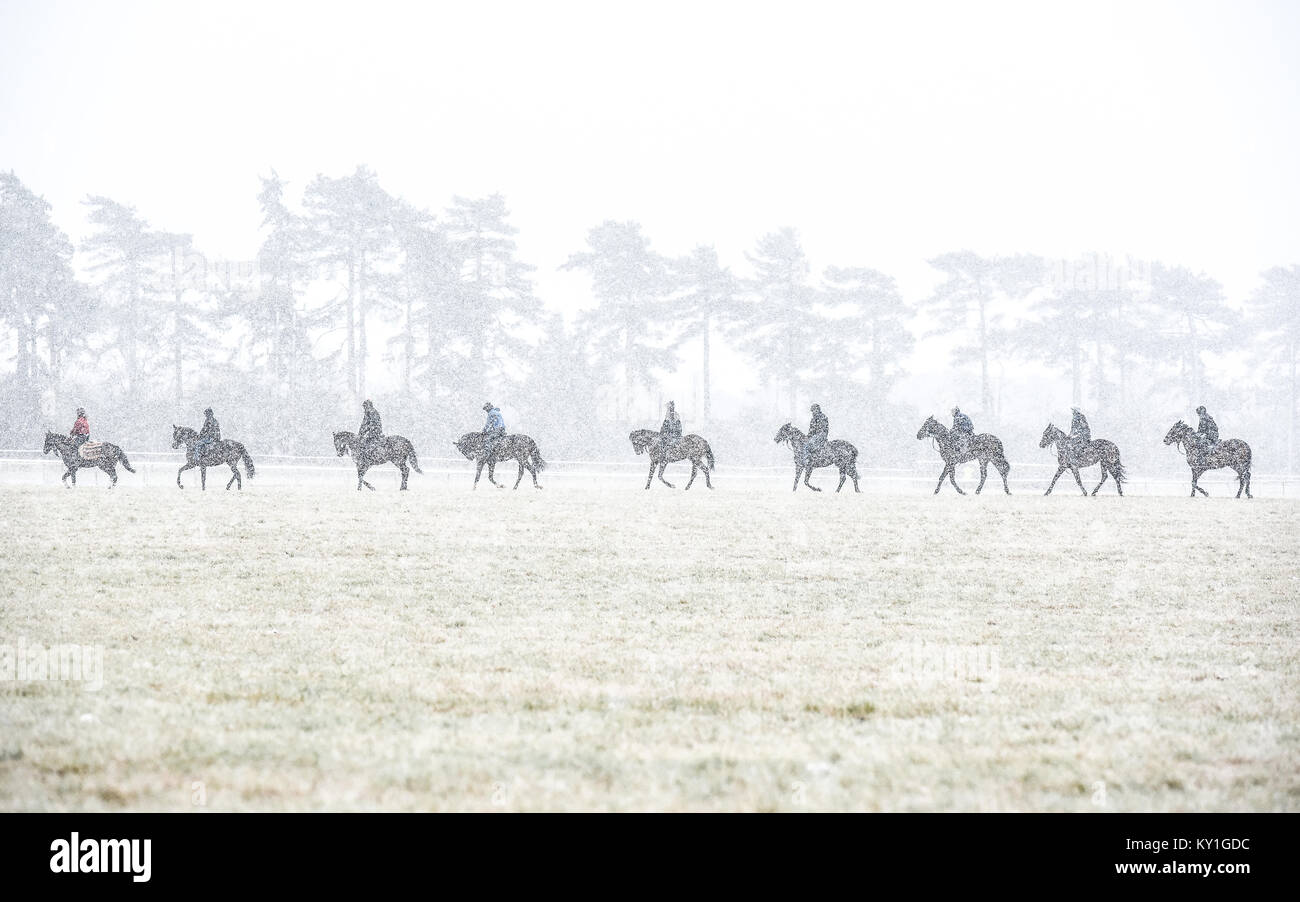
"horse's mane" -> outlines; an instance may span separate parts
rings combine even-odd
[[[182,437],[189,436],[197,437],[198,433],[197,431],[187,426],[174,425],[175,432]]]

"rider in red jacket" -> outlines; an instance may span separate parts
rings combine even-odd
[[[89,440],[90,433],[90,429],[87,417],[84,408],[77,408],[77,418],[70,432],[70,436],[73,440],[75,447],[79,448]]]

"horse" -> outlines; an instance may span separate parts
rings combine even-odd
[[[1240,439],[1230,439],[1220,442],[1210,451],[1207,440],[1189,425],[1179,419],[1170,429],[1163,440],[1165,445],[1177,444],[1185,453],[1188,464],[1192,472],[1191,497],[1195,497],[1197,491],[1208,498],[1208,493],[1198,485],[1198,479],[1205,471],[1227,467],[1234,469],[1238,474],[1239,488],[1235,497],[1240,498],[1244,489],[1247,499],[1252,498],[1250,488],[1252,453],[1250,446]]]
[[[518,463],[518,474],[514,489],[518,488],[525,470],[530,471],[535,489],[542,489],[538,481],[538,473],[547,466],[534,440],[525,434],[509,434],[499,438],[489,459],[484,453],[488,436],[480,431],[463,434],[453,445],[467,459],[477,463],[473,488],[476,488],[485,465],[488,469],[488,480],[499,489],[505,486],[496,483],[494,477],[495,464],[513,459]]]
[[[948,429],[932,416],[926,419],[916,436],[918,440],[930,437],[937,441],[939,452],[945,465],[941,473],[934,494],[938,494],[946,476],[960,495],[965,493],[955,482],[955,466],[978,458],[980,465],[981,478],[975,494],[981,493],[987,477],[987,466],[991,461],[1002,477],[1006,494],[1011,495],[1007,481],[1010,465],[1005,458],[1001,441],[991,434],[974,434],[963,448],[960,444],[956,431]]]
[[[371,490],[375,488],[363,478],[369,468],[387,463],[395,464],[401,473],[400,490],[408,490],[409,465],[417,473],[422,474],[413,445],[408,439],[399,435],[385,435],[379,442],[362,445],[355,433],[345,431],[333,433],[334,446],[339,457],[350,452],[356,464],[358,479],[357,491],[363,486]]]
[[[859,451],[851,443],[841,440],[828,441],[812,456],[808,463],[804,463],[807,440],[804,433],[790,423],[786,423],[780,429],[773,440],[778,444],[788,442],[792,450],[796,469],[793,488],[796,492],[802,474],[805,486],[814,491],[822,491],[808,482],[815,467],[838,466],[840,477],[836,492],[841,490],[847,478],[852,478],[855,492],[860,492],[856,461]]]
[[[91,459],[83,458],[78,447],[70,438],[51,432],[46,432],[43,455],[56,450],[67,469],[60,479],[68,489],[76,485],[76,471],[81,468],[96,467],[108,474],[111,479],[109,489],[116,485],[118,478],[116,471],[116,465],[119,461],[128,472],[135,473],[126,455],[119,446],[109,443],[100,443],[98,456]],[[71,486],[67,481],[71,475]]]
[[[201,490],[206,490],[206,469],[224,464],[229,465],[233,474],[226,486],[227,491],[232,484],[238,483],[238,489],[242,491],[242,478],[235,464],[242,460],[250,480],[255,474],[254,465],[243,444],[232,440],[221,440],[209,447],[201,457],[196,460],[194,453],[194,447],[200,435],[192,428],[173,425],[173,449],[178,448],[184,445],[186,449],[186,463],[177,471],[177,487],[183,490],[180,474],[196,466],[200,467],[201,483]]]
[[[665,452],[660,439],[660,433],[650,429],[642,429],[631,432],[629,438],[637,455],[649,453],[651,464],[645,488],[649,489],[657,469],[659,480],[670,488],[676,487],[663,477],[667,464],[689,459],[692,464],[691,474],[684,490],[689,490],[699,472],[703,472],[707,488],[712,489],[710,474],[715,467],[715,459],[709,443],[697,434],[685,435],[674,444],[671,451]]]
[[[1049,423],[1040,441],[1040,448],[1046,448],[1055,443],[1058,457],[1058,468],[1044,495],[1050,495],[1056,482],[1067,468],[1071,471],[1085,496],[1089,495],[1081,480],[1079,469],[1100,463],[1102,478],[1090,495],[1095,496],[1109,475],[1114,479],[1118,494],[1122,496],[1122,484],[1126,478],[1118,447],[1110,440],[1099,439],[1091,440],[1083,450],[1075,454],[1070,445],[1069,436],[1062,430]]]

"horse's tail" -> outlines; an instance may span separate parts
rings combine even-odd
[[[1121,484],[1127,481],[1127,474],[1117,452],[1110,469],[1113,477],[1116,482]]]
[[[711,471],[715,469],[715,459],[711,447],[707,441],[704,441],[704,452],[707,459],[708,469]]]
[[[417,456],[413,445],[408,441],[407,445],[408,449],[407,454],[411,467],[417,473],[423,474],[419,466]]]
[[[123,450],[119,448],[118,451],[118,460],[127,471],[133,473],[137,473],[131,465],[127,456]]]
[[[530,454],[531,460],[535,468],[540,471],[546,468],[547,464],[543,459],[540,453],[540,450],[534,441]]]
[[[249,478],[253,478],[255,474],[254,464],[245,447],[241,444],[239,449],[240,457],[246,469]]]

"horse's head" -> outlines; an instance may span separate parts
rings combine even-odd
[[[629,439],[637,455],[646,453],[647,449],[658,435],[652,430],[643,429],[630,432]]]
[[[1169,445],[1186,440],[1186,438],[1191,429],[1188,425],[1179,419],[1170,429],[1164,438],[1164,444]]]
[[[55,433],[46,431],[43,454],[46,454],[57,447],[57,441],[60,437]]]
[[[351,442],[352,434],[348,432],[337,432],[333,434],[333,442],[338,456],[342,456],[346,454]]]
[[[774,442],[779,444],[785,442],[789,442],[793,440],[793,425],[787,422],[779,429],[774,438]]]
[[[175,449],[180,447],[184,444],[188,444],[197,441],[198,434],[192,429],[188,427],[173,425],[173,438],[172,447]]]
[[[1040,448],[1046,448],[1064,437],[1064,433],[1053,424],[1049,423],[1040,441]]]
[[[467,433],[460,438],[452,443],[457,449],[466,459],[475,460],[478,446],[476,440],[480,433]]]
[[[928,436],[937,436],[942,428],[934,416],[929,416],[922,425],[916,436],[918,440],[924,439]]]

